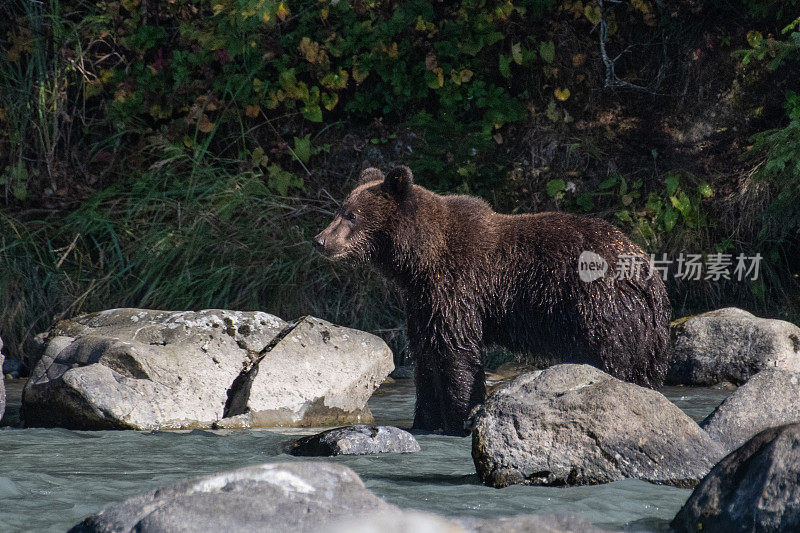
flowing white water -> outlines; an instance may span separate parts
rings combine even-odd
[[[16,429],[9,427],[0,429],[0,531],[65,531],[84,517],[127,497],[183,478],[265,462],[298,460],[281,452],[299,434],[309,434],[314,430],[291,431],[281,434],[270,431],[218,431],[160,432],[110,431],[82,432],[59,429]],[[422,451],[407,455],[390,454],[326,459],[346,464],[360,475],[367,487],[392,504],[454,516],[469,515],[487,517],[527,513],[539,514],[572,513],[600,526],[661,532],[683,503],[691,491],[630,480],[597,486],[558,488],[519,486],[496,490],[479,484],[471,458],[469,438],[417,435]],[[369,402],[378,423],[408,427],[413,412],[414,384],[406,380],[382,387]],[[674,387],[661,390],[695,420],[706,416],[729,392],[721,389]],[[21,381],[7,382],[10,403],[4,423],[13,423],[17,416]]]

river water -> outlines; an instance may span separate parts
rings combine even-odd
[[[286,445],[302,434],[311,434],[315,430],[290,430],[280,433],[262,430],[167,432],[106,431],[88,432],[59,429],[20,429],[0,427],[0,531],[64,531],[86,516],[133,495],[182,478],[266,462],[300,460],[282,453]],[[573,514],[602,527],[640,531],[664,531],[691,491],[630,480],[603,485],[567,488],[516,486],[497,490],[479,484],[470,455],[471,439],[433,435],[417,435],[422,450],[414,454],[325,458],[347,465],[360,475],[367,487],[387,501],[402,508],[426,510],[445,515],[491,517],[518,514]],[[415,391],[410,379],[383,385],[369,402],[377,423],[410,427]],[[701,420],[730,393],[721,388],[667,387],[661,391],[694,419]],[[8,404],[4,425],[17,421],[22,380],[7,381]]]

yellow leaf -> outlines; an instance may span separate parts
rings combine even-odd
[[[329,7],[327,6],[322,9],[321,10],[320,15],[323,20],[325,20],[328,18],[329,14]]]
[[[307,61],[313,64],[321,62],[323,53],[325,54],[324,50],[320,52],[320,44],[312,41],[307,37],[303,37],[297,48],[305,55]]]
[[[268,97],[265,104],[267,108],[272,110],[277,108],[279,104],[279,99],[278,99],[276,94],[275,93],[271,93]]]
[[[424,20],[421,16],[418,16],[416,23],[415,29],[419,31],[425,31],[426,29],[426,24]]]
[[[325,92],[327,93],[323,93],[322,100],[324,106],[326,110],[330,111],[337,105],[339,98],[337,93],[329,93]]]
[[[92,80],[94,81],[84,84],[84,94],[86,98],[87,98],[103,93],[103,87],[102,83],[98,80]]]
[[[357,83],[361,83],[367,78],[369,74],[369,70],[360,70],[358,67],[354,66],[352,70],[352,74],[353,78]]]
[[[586,5],[584,8],[584,14],[589,21],[594,25],[599,23],[601,19],[601,11],[599,5]]]
[[[558,100],[563,102],[567,100],[570,96],[570,91],[568,88],[560,89],[562,88],[557,88],[554,92],[555,96]]]
[[[467,69],[463,69],[460,73],[460,78],[462,83],[466,83],[470,81],[473,76],[473,72],[472,71]]]
[[[276,15],[281,21],[285,21],[285,20],[290,13],[289,11],[285,6],[283,2],[281,2],[278,7],[276,14]]]
[[[191,147],[194,143],[193,139],[187,135],[184,135],[183,140],[183,144],[187,147]]]
[[[746,38],[749,45],[754,48],[758,46],[763,40],[763,35],[758,31],[754,31],[752,30],[747,33]]]
[[[389,47],[382,43],[381,45],[382,51],[384,51],[389,57],[393,58],[397,58],[398,56],[398,47],[397,42],[393,42],[391,46]]]
[[[346,88],[349,75],[344,69],[341,69],[337,72],[331,72],[324,76],[320,82],[324,87],[332,91],[339,90]]]
[[[116,90],[114,98],[115,100],[116,101],[121,103],[126,101],[129,94],[128,90],[123,87],[121,87]]]
[[[139,0],[122,0],[121,4],[127,11],[132,12],[136,9],[140,2]]]
[[[204,113],[200,118],[198,122],[198,129],[204,133],[208,133],[212,131],[214,127],[214,123],[210,121],[209,117]]]
[[[260,106],[258,105],[252,104],[246,106],[246,110],[245,112],[246,116],[253,118],[257,117],[260,111]]]

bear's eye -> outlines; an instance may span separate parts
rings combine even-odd
[[[346,212],[343,217],[344,218],[349,221],[351,221],[355,220],[356,216],[354,212],[350,211],[351,212]]]

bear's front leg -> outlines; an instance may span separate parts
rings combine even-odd
[[[462,350],[448,353],[443,361],[441,377],[444,390],[442,410],[443,414],[443,429],[446,434],[450,435],[467,436],[471,432],[465,428],[465,423],[472,409],[485,400],[485,377],[481,350]]]
[[[468,416],[473,408],[485,400],[485,377],[480,352],[446,350],[421,354],[418,358],[415,372],[416,392],[416,402],[413,428],[431,431],[441,430],[448,435],[466,436],[470,433],[464,427]]]
[[[414,353],[416,361],[415,374],[416,400],[414,414],[413,429],[429,431],[443,430],[443,414],[440,408],[442,404],[441,397],[443,390],[442,384],[438,379],[438,373],[432,364],[430,357],[426,357],[422,351]]]

